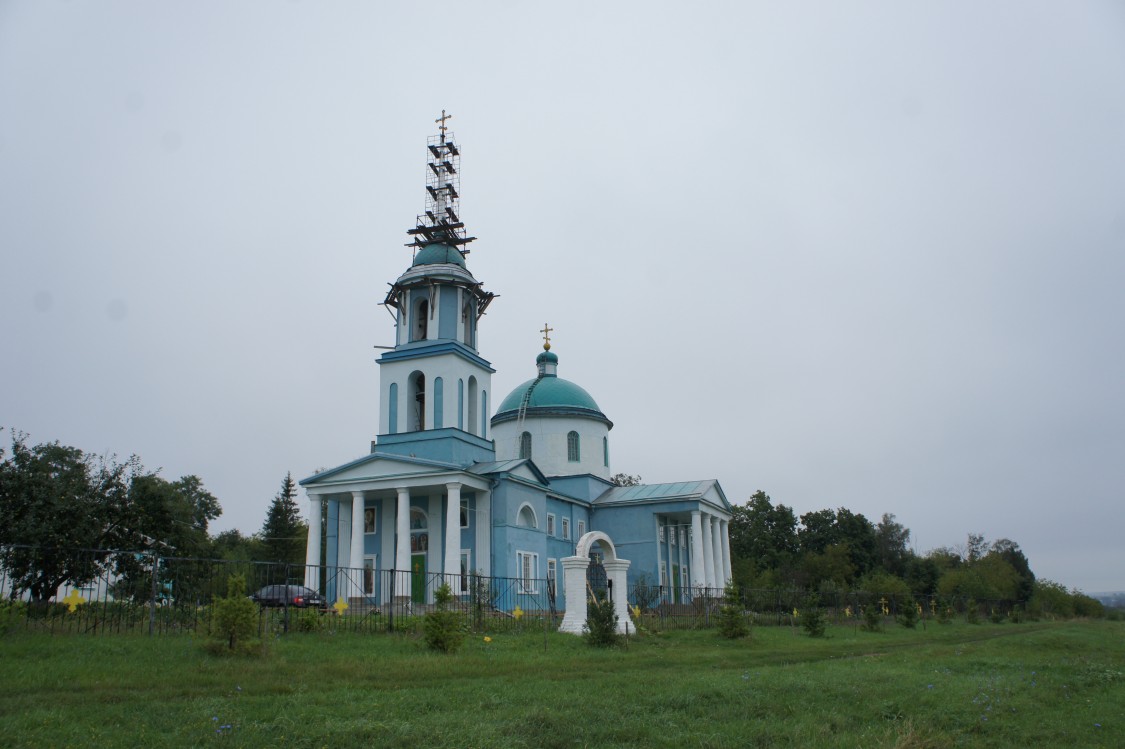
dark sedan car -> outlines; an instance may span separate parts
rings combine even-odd
[[[252,600],[265,607],[276,606],[306,607],[325,608],[326,600],[317,592],[307,587],[296,585],[268,585],[250,596]]]

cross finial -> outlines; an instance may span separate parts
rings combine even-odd
[[[452,117],[452,115],[447,115],[446,110],[442,109],[442,116],[434,121],[440,125],[441,138],[443,143],[446,141],[446,129],[447,131],[446,121]]]
[[[551,347],[549,335],[554,329],[549,327],[546,322],[544,328],[539,332],[542,332],[544,336],[544,344],[543,349],[549,351]]]

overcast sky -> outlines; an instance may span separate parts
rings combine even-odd
[[[917,551],[962,543],[969,531],[1019,542],[1037,575],[1092,592],[1125,588],[1125,345],[1125,6],[1115,2],[641,3],[108,2],[0,0],[0,425],[98,453],[135,454],[169,479],[197,473],[225,510],[213,528],[256,532],[287,470],[300,478],[365,454],[378,426],[376,349],[393,341],[391,318],[378,304],[412,258],[405,233],[424,206],[425,144],[443,107],[462,146],[462,215],[476,237],[468,267],[498,297],[481,323],[480,351],[495,367],[492,404],[533,374],[544,322],[550,322],[561,375],[586,387],[612,421],[611,467],[656,482],[717,478],[735,504],[761,489],[799,513],[843,506],[877,521],[887,511],[910,529]]]

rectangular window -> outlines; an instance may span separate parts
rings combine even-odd
[[[681,588],[686,592],[689,586],[688,575],[688,571],[686,567],[681,567]]]
[[[658,529],[658,539],[661,543],[665,541],[665,526],[659,524]]]
[[[547,521],[546,532],[548,536],[555,536],[555,514],[547,514]]]
[[[363,574],[363,593],[366,595],[373,595],[375,590],[375,581],[376,557],[368,557],[364,559]]]
[[[552,583],[556,580],[557,574],[557,560],[552,558],[547,560],[547,580]]]
[[[660,585],[665,588],[668,584],[668,575],[667,562],[660,562]]]
[[[670,545],[674,548],[677,544],[677,531],[674,527],[670,529],[669,537],[670,539]]]
[[[561,522],[562,524],[562,539],[570,539],[570,534],[569,519],[564,517]]]
[[[581,538],[585,533],[585,521],[580,519],[577,523],[577,538]]]
[[[460,499],[460,527],[464,529],[469,527],[469,510],[468,499]]]
[[[680,534],[680,540],[681,546],[687,546],[686,535],[686,530],[681,527]]]
[[[538,555],[535,553],[517,551],[517,567],[519,578],[519,593],[537,593],[536,584],[538,559]]]
[[[465,594],[469,593],[469,581],[471,572],[470,559],[470,550],[461,550],[460,557],[460,593]]]
[[[376,509],[372,507],[366,507],[363,514],[364,522],[364,533],[369,534],[376,532]]]

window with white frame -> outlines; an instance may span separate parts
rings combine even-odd
[[[561,533],[563,539],[570,539],[570,522],[568,518],[563,518],[561,522]]]
[[[547,580],[551,583],[555,582],[557,578],[557,560],[553,558],[549,558],[547,561]]]
[[[661,543],[665,541],[665,525],[658,525],[658,539]]]
[[[670,532],[669,536],[670,540],[670,545],[674,548],[677,544],[677,531],[674,527],[670,528]]]
[[[686,530],[683,528],[681,528],[680,533],[680,540],[681,546],[687,546],[686,535]]]
[[[530,552],[517,551],[517,568],[519,579],[519,593],[537,593],[536,585],[538,561],[538,554]]]
[[[546,532],[548,536],[555,536],[555,515],[548,513],[547,516],[547,523]]]
[[[662,561],[660,564],[660,585],[665,588],[668,584],[668,575],[667,562]]]
[[[567,436],[568,452],[568,462],[580,462],[580,437],[577,431],[570,431]]]
[[[577,538],[581,538],[586,533],[585,526],[585,521],[580,519],[577,523]]]

